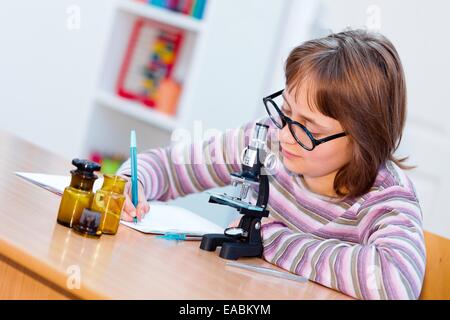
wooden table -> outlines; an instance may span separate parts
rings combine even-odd
[[[53,174],[68,174],[72,167],[70,161],[0,130],[0,204],[0,299],[68,299],[72,298],[95,299],[350,299],[347,296],[312,282],[300,283],[226,266],[226,260],[219,258],[217,253],[200,250],[198,241],[174,242],[143,234],[121,225],[116,236],[103,235],[100,239],[85,238],[56,223],[60,197],[21,179],[14,175],[14,171],[39,172]],[[276,268],[260,258],[239,260]]]

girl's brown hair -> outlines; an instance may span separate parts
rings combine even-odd
[[[387,160],[391,160],[404,170],[412,168],[402,164],[407,158],[397,159],[393,154],[400,144],[406,116],[406,88],[404,72],[398,53],[391,42],[383,35],[362,30],[348,30],[343,32],[306,42],[292,50],[285,64],[286,87],[289,92],[295,91],[295,98],[297,99],[298,88],[303,84],[308,86],[308,96],[309,106],[316,109],[326,116],[336,119],[348,134],[353,147],[351,161],[338,171],[334,183],[334,189],[338,196],[345,198],[361,196],[369,191],[373,185],[380,166]]]

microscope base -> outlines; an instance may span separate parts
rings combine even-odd
[[[262,245],[258,243],[254,244],[243,242],[242,241],[223,234],[208,234],[203,236],[201,243],[200,248],[207,251],[215,251],[218,246],[222,246],[219,256],[222,258],[230,260],[236,260],[242,257],[259,257],[262,255],[263,249]]]

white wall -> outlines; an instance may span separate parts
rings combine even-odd
[[[268,67],[268,72],[266,75],[266,84],[262,96],[266,96],[283,88],[285,83],[284,64],[291,50],[303,42],[313,38],[325,35],[323,28],[322,17],[323,8],[319,0],[293,0],[288,1],[285,10],[285,18],[278,37],[280,42],[273,49],[272,61]],[[265,108],[260,108],[257,113],[258,117],[266,114]]]
[[[110,13],[110,0],[58,0],[26,1],[0,1],[0,37],[1,41],[0,58],[0,128],[11,132],[70,159],[79,153],[88,116],[91,98],[98,70],[107,23]],[[67,23],[73,15],[67,12],[71,5],[76,5],[81,10],[80,29],[71,29],[67,27]]]

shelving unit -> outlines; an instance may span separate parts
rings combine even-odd
[[[83,148],[84,156],[88,157],[92,151],[113,154],[122,154],[128,158],[130,129],[135,129],[138,137],[138,151],[142,152],[148,149],[170,145],[172,132],[179,128],[191,132],[197,121],[201,122],[202,130],[224,130],[237,127],[245,121],[255,119],[264,107],[261,98],[267,94],[267,77],[273,77],[269,73],[273,69],[274,49],[279,46],[281,27],[284,23],[290,0],[277,1],[263,0],[230,1],[226,0],[208,0],[203,20],[131,0],[121,0],[113,3],[113,14],[108,31],[109,35],[101,64],[96,88],[93,94],[90,118],[86,126]],[[184,34],[183,43],[172,76],[182,83],[182,89],[175,116],[169,116],[156,110],[118,96],[116,92],[116,85],[134,22],[139,18],[143,18],[183,30]],[[171,203],[185,207],[220,225],[225,225],[237,212],[225,206],[208,206],[208,194],[201,193],[178,198]],[[192,132],[195,139],[197,132]],[[203,137],[206,132],[199,132]]]
[[[130,129],[136,129],[139,136],[154,137],[154,139],[142,139],[140,149],[146,149],[169,142],[172,131],[189,123],[188,117],[190,110],[193,86],[200,66],[202,52],[204,48],[204,40],[208,22],[208,11],[215,0],[208,0],[204,16],[202,20],[166,9],[133,0],[119,0],[114,3],[114,14],[112,20],[109,39],[104,57],[97,88],[94,94],[91,119],[88,124],[83,153],[86,158],[94,151],[104,153],[126,153],[128,149],[127,140],[119,137],[128,137]],[[174,116],[166,114],[137,102],[118,96],[116,92],[116,84],[133,26],[136,20],[141,18],[183,31],[184,38],[173,73],[173,78],[181,83],[182,91],[178,102],[177,111]],[[117,139],[110,139],[116,135]]]
[[[205,25],[203,20],[197,20],[192,17],[163,8],[153,6],[148,4],[144,4],[134,1],[125,0],[121,0],[117,5],[119,9],[130,13],[139,16],[164,23],[181,29],[188,30],[194,32],[201,32]]]
[[[142,104],[118,96],[105,91],[98,90],[95,99],[98,104],[114,110],[154,126],[156,126],[169,131],[174,130],[177,126],[177,121],[172,117],[150,108],[143,107]]]

